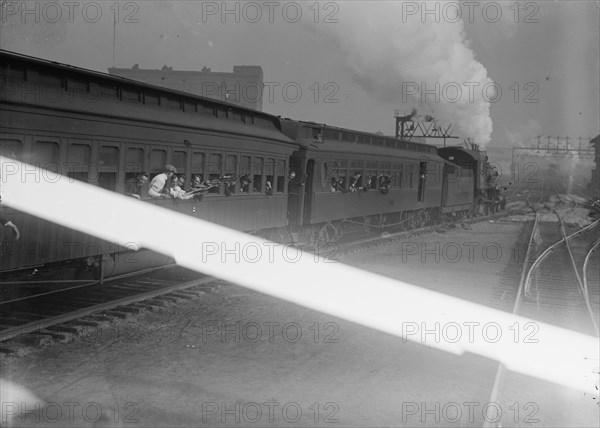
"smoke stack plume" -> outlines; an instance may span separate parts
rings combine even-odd
[[[407,11],[431,2],[353,2],[340,3],[339,23],[318,27],[335,40],[347,61],[347,66],[355,79],[363,88],[380,100],[406,109],[416,107],[420,112],[429,111],[439,123],[453,123],[458,131],[483,146],[489,142],[492,130],[489,100],[495,97],[494,83],[488,77],[486,68],[477,60],[465,37],[463,23],[460,19],[450,22],[441,15],[438,23],[432,14],[423,17],[420,12],[408,15]]]

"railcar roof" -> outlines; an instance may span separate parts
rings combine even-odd
[[[204,102],[245,111],[250,112],[255,115],[258,115],[269,118],[279,123],[279,117],[271,114],[245,107],[232,103],[172,89],[122,77],[80,67],[58,62],[35,57],[2,49],[0,49],[0,55],[5,63],[7,57],[19,61],[32,63],[85,75],[99,79],[103,79],[153,90],[165,93],[183,96],[200,100]]]
[[[433,145],[429,144],[399,139],[393,136],[387,136],[369,132],[333,126],[322,123],[303,121],[298,121],[288,118],[282,118],[282,126],[285,133],[291,129],[285,125],[293,124],[297,125],[295,129],[304,128],[317,128],[323,131],[330,131],[337,132],[341,134],[349,134],[367,137],[382,140],[378,143],[371,143],[359,141],[347,141],[342,139],[341,142],[346,146],[352,144],[359,144],[364,149],[365,146],[375,149],[377,147],[389,147],[384,145],[386,141],[408,144],[417,148],[417,150],[398,148],[391,148],[392,153],[396,154],[398,150],[415,153],[428,153],[431,155],[437,154],[437,147]],[[289,137],[296,139],[298,143],[309,149],[316,146],[307,138],[297,134]],[[341,141],[322,136],[322,139],[327,141],[327,145]],[[422,148],[420,151],[418,148]]]
[[[366,160],[371,157],[380,159],[384,157],[391,162],[396,158],[403,158],[418,161],[433,161],[450,164],[457,166],[454,162],[449,161],[441,157],[437,153],[430,153],[394,148],[339,141],[327,141],[319,145],[309,145],[306,149],[310,156],[319,157],[329,157],[342,154],[346,157],[359,157]]]

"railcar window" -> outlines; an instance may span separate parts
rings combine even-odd
[[[120,92],[117,87],[113,82],[99,82],[93,84],[97,87],[93,89],[93,94],[98,94],[104,99],[110,99],[112,102],[116,99],[120,99]]]
[[[38,80],[40,87],[45,89],[56,96],[58,96],[52,88],[59,88],[63,87],[63,80],[62,75],[48,71],[40,71],[38,76]],[[48,98],[53,97],[50,94]]]
[[[185,176],[187,161],[187,154],[185,151],[175,150],[172,153],[171,165],[172,164],[173,164],[177,170],[177,173]]]
[[[158,174],[162,173],[166,163],[166,150],[158,149],[152,149],[150,156],[150,172],[152,173],[152,177]]]
[[[205,154],[200,152],[195,152],[192,154],[191,171],[192,175],[197,175],[203,180],[205,179],[204,172]]]
[[[239,175],[241,181],[242,178],[246,178],[252,181],[252,174],[253,176],[251,165],[251,156],[240,156]],[[245,180],[243,184],[240,180],[240,191],[244,193],[249,193],[252,191],[253,183],[249,183],[249,182]]]
[[[134,172],[132,173],[142,172],[144,169],[144,150],[141,148],[133,148],[129,147],[126,152],[126,161],[125,170],[128,172]]]
[[[142,100],[141,92],[138,89],[125,87],[121,89],[121,99],[123,102],[134,103],[140,103]]]
[[[89,89],[89,84],[87,80],[84,80],[79,77],[69,76],[68,80],[68,84],[70,96],[74,95],[80,97],[85,96]]]
[[[182,110],[182,102],[179,98],[172,96],[163,96],[161,97],[161,101],[160,103],[162,107],[175,110]]]
[[[342,141],[350,142],[354,142],[355,140],[355,136],[354,134],[346,133],[341,133],[341,137]]]
[[[216,108],[214,105],[206,104],[202,104],[199,109],[199,114],[212,117],[217,117]]]
[[[363,171],[362,170],[364,165],[363,161],[359,160],[354,160],[350,161],[350,168],[352,171],[357,170]]]
[[[208,180],[218,180],[223,176],[222,154],[218,153],[212,153],[209,158],[208,169]],[[222,185],[220,186],[211,188],[207,193],[220,193]]]
[[[67,158],[67,173],[68,177],[81,181],[86,182],[88,181],[88,171],[90,160],[90,156],[91,150],[89,145],[85,144],[72,144],[68,147]]]
[[[22,142],[18,140],[6,139],[0,139],[0,154],[3,156],[18,160],[22,159]]]
[[[8,64],[0,67],[0,78],[5,79],[12,82],[22,82],[27,80],[26,75],[27,75],[25,67],[22,67],[18,65],[11,64],[9,68]]]
[[[232,176],[237,175],[237,155],[227,154],[225,161],[225,168],[224,175],[227,176],[231,175]],[[232,193],[237,193],[239,186],[239,182],[234,185],[229,185],[229,191]]]
[[[152,92],[145,92],[143,97],[144,103],[145,105],[152,106],[156,106],[160,105],[160,95],[156,93]]]
[[[187,99],[185,100],[184,101],[184,111],[190,113],[197,112],[197,104],[192,100]]]
[[[130,147],[126,149],[125,160],[125,193],[133,194],[133,193],[137,194],[141,190],[137,187],[138,175],[145,170],[144,165],[145,165],[144,158],[144,149],[140,148]],[[142,186],[141,193],[142,198],[147,197],[148,185],[150,184],[147,182]]]
[[[402,188],[402,164],[395,164],[397,163],[393,164],[393,186],[399,189]]]
[[[275,192],[285,192],[285,183],[287,174],[286,161],[282,159],[280,159],[277,164],[276,173],[277,175]]]
[[[231,113],[231,118],[235,121],[243,122],[243,119],[242,112],[238,110],[232,110]]]
[[[228,113],[228,108],[222,106],[218,106],[217,109],[217,117],[223,119],[227,119],[228,117],[229,111]]]
[[[258,156],[254,158],[253,167],[253,184],[255,189],[260,193],[264,192],[263,174],[264,168],[264,158]]]
[[[58,171],[59,153],[59,148],[57,143],[55,142],[37,141],[35,144],[35,164],[39,165],[42,168],[48,169],[54,171]]]
[[[347,173],[348,162],[344,160],[345,161],[336,161],[334,165],[332,181],[332,186],[335,191],[344,191],[348,189]]]
[[[414,187],[414,182],[415,182],[414,178],[417,171],[416,165],[411,164],[407,164],[406,167],[406,180],[408,184],[408,188],[411,189]]]
[[[110,190],[116,190],[118,168],[119,162],[119,151],[118,147],[110,146],[101,146],[99,152],[99,168],[98,183],[100,187]]]
[[[265,169],[266,180],[265,185],[265,191],[268,193],[272,193],[276,175],[276,168],[277,164],[274,158],[267,158]]]
[[[323,134],[325,138],[332,140],[339,140],[340,134],[339,136],[339,132],[337,132],[329,130],[324,130]]]
[[[365,164],[365,177],[364,186],[369,189],[376,189],[378,180],[377,179],[378,172],[377,165],[377,161],[366,161]]]
[[[379,177],[384,176],[388,178],[388,181],[392,176],[392,167],[391,163],[387,162],[382,162],[381,164],[381,168],[379,173]],[[381,183],[381,179],[377,180]]]
[[[239,175],[242,176],[247,175],[251,175],[251,157],[249,156],[241,156],[240,159],[240,166]]]

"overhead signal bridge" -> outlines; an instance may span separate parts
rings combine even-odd
[[[590,147],[589,142],[591,138],[587,139],[586,147],[583,146],[585,139],[581,137],[577,138],[579,146],[575,147],[568,141],[573,138],[567,137],[556,137],[546,136],[548,137],[537,136],[537,146],[523,147],[513,147],[512,156],[513,165],[517,158],[526,156],[535,157],[566,158],[576,158],[590,160],[594,160],[594,152]],[[546,143],[541,140],[546,138]],[[554,138],[554,142],[550,141]]]
[[[451,136],[454,129],[452,123],[445,128],[437,124],[432,116],[424,116],[422,121],[417,121],[417,113],[415,109],[409,114],[402,116],[397,108],[394,113],[394,116],[396,120],[396,129],[395,136],[397,138],[409,141],[414,137],[440,139],[444,140],[443,145],[446,146],[446,139],[457,139],[457,136]]]

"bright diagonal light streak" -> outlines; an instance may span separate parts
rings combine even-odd
[[[123,246],[132,242],[174,258],[179,265],[233,282],[251,289],[382,331],[458,355],[469,352],[501,362],[510,370],[597,395],[599,346],[598,338],[507,313],[338,263],[327,262],[322,258],[236,231],[74,180],[1,156],[0,182],[3,202],[16,209]],[[433,329],[438,322],[441,327],[455,325],[468,332],[468,325],[475,329],[475,335],[463,334],[455,341],[434,339],[420,334],[424,328]],[[517,324],[520,333],[529,321],[540,328],[534,336],[538,343],[526,343],[522,333],[516,341],[514,330]],[[498,326],[488,332],[488,337],[496,338],[498,330],[501,334],[497,341],[485,340],[480,333],[483,325]]]

